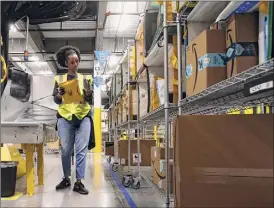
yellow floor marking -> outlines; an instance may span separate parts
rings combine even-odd
[[[9,200],[10,201],[19,199],[23,194],[22,192],[16,192],[13,196],[9,197],[1,197],[1,200]]]

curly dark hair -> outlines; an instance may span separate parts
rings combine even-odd
[[[62,67],[67,67],[66,62],[67,59],[69,55],[74,54],[72,53],[76,53],[78,57],[80,63],[80,51],[77,47],[71,46],[65,46],[63,47],[62,47],[57,51],[56,56],[58,64]]]

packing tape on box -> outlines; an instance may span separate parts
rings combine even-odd
[[[208,67],[225,67],[226,65],[226,54],[224,53],[208,53],[198,59],[198,70],[199,72],[204,69]]]

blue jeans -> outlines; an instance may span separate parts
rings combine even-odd
[[[86,156],[88,149],[88,144],[90,136],[90,131],[91,127],[90,118],[86,117],[82,121],[79,127],[77,129],[74,125],[62,118],[59,118],[57,123],[58,131],[58,136],[59,134],[61,144],[62,162],[64,177],[68,177],[71,176],[71,157],[74,150],[74,145],[75,143],[76,165],[76,179],[84,179],[85,175],[86,163]]]

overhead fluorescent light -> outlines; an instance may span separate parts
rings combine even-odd
[[[15,25],[13,24],[11,24],[10,27],[10,32],[17,32],[18,31]]]

